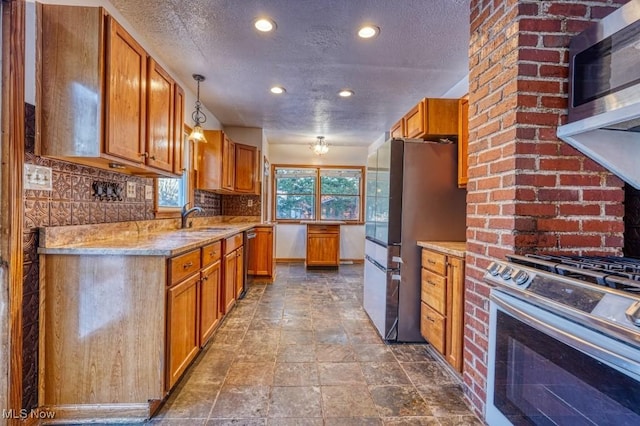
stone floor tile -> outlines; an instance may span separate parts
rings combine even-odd
[[[383,424],[382,419],[375,417],[349,417],[345,418],[327,418],[323,426],[382,426]]]
[[[322,362],[318,364],[318,369],[320,382],[323,386],[338,385],[358,385],[366,383],[365,379],[359,364],[354,362]]]
[[[314,333],[314,338],[316,343],[335,344],[349,344],[349,339],[347,333],[343,329],[339,328],[332,329],[316,330]]]
[[[376,408],[369,394],[366,386],[321,386],[322,395],[323,413],[325,418],[335,418],[364,417],[369,418],[378,416]]]
[[[267,425],[272,426],[324,426],[323,418],[271,418],[267,420]]]
[[[354,344],[352,347],[355,353],[357,360],[363,362],[392,362],[396,361],[396,358],[388,345],[379,343],[375,344]]]
[[[211,412],[211,418],[243,418],[266,417],[268,412],[270,386],[225,386],[221,389]]]
[[[417,362],[432,361],[433,357],[429,353],[425,345],[405,344],[391,345],[390,347],[399,362]]]
[[[283,329],[280,334],[280,345],[288,345],[295,344],[308,345],[314,343],[314,338],[312,330],[295,330]]]
[[[392,362],[368,362],[360,363],[361,368],[365,377],[367,384],[372,385],[411,385],[411,382],[396,360]]]
[[[322,417],[321,396],[319,386],[282,387],[278,386],[274,386],[271,391],[268,415],[269,418],[293,418],[291,417],[301,418]]]
[[[273,386],[318,386],[319,382],[316,362],[297,362],[295,363],[276,363],[274,381]]]
[[[206,426],[265,426],[267,423],[265,418],[225,418],[212,418],[207,421]]]
[[[369,391],[381,417],[416,416],[432,416],[431,410],[414,386],[404,386],[386,385],[384,386],[369,386]]]
[[[356,361],[356,357],[351,345],[337,344],[319,344],[316,345],[316,359],[320,362],[352,362]]]
[[[316,359],[316,347],[313,345],[280,345],[278,348],[276,362],[314,362]]]
[[[154,418],[145,422],[144,425],[153,426],[201,426],[210,423],[206,423],[206,419],[185,419],[163,418]]]
[[[425,385],[416,387],[427,404],[431,407],[434,416],[439,417],[445,417],[465,415],[469,415],[469,410],[464,401],[463,391],[459,385],[450,385],[436,386],[438,385],[428,386]]]
[[[273,362],[252,362],[240,361],[233,364],[232,365],[229,370],[225,381],[225,385],[250,386],[255,386],[264,385],[269,386],[273,384],[274,376],[274,368],[275,366]]]
[[[476,417],[472,415],[465,416],[455,416],[442,418],[438,418],[440,426],[482,426],[485,424]]]
[[[383,424],[386,426],[440,426],[440,423],[438,419],[434,417],[396,417],[392,418],[383,418]]]
[[[430,361],[426,362],[401,362],[400,364],[410,379],[416,386],[423,385],[454,385],[459,383],[459,379],[455,378],[448,373],[444,367],[440,366],[437,361]]]
[[[210,392],[183,385],[179,387],[179,392],[173,392],[170,396],[165,404],[156,416],[157,420],[178,419],[207,419],[221,386],[210,389]]]
[[[313,330],[313,322],[311,318],[295,318],[287,317],[282,320],[282,330],[305,330],[309,331]]]

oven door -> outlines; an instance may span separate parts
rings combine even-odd
[[[640,350],[634,348],[506,294],[494,288],[491,295],[486,421],[490,425],[636,425],[640,424]]]

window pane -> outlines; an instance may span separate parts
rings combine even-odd
[[[277,177],[276,184],[276,194],[315,194],[315,184],[316,180],[315,177]]]
[[[173,178],[158,178],[157,182],[158,186],[158,206],[163,207],[181,207],[184,203],[183,179]]]
[[[360,212],[359,204],[360,200],[360,196],[346,196],[324,195],[321,198],[321,219],[326,220],[358,220]]]
[[[315,196],[311,195],[281,195],[279,193],[276,197],[276,219],[315,219],[314,212]]]
[[[343,177],[325,176],[321,176],[321,194],[354,195],[358,195],[360,191],[360,177]]]

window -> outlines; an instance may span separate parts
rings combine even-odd
[[[181,178],[156,178],[157,204],[158,217],[174,216],[174,212],[178,212],[182,206],[189,202],[189,177],[191,173],[192,167],[189,163],[190,156],[189,151],[192,144],[188,141],[188,137],[187,126],[183,135],[184,140],[183,145],[184,149],[183,158],[183,164],[184,170]]]
[[[338,168],[296,167],[274,166],[275,197],[274,202],[275,219],[280,221],[315,220],[338,220],[350,222],[360,222],[362,218],[362,179],[363,167],[352,168],[342,167]]]

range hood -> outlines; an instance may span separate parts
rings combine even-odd
[[[640,190],[640,0],[631,1],[571,39],[570,48],[569,109],[568,124],[559,127],[556,133],[559,137],[636,188]]]

